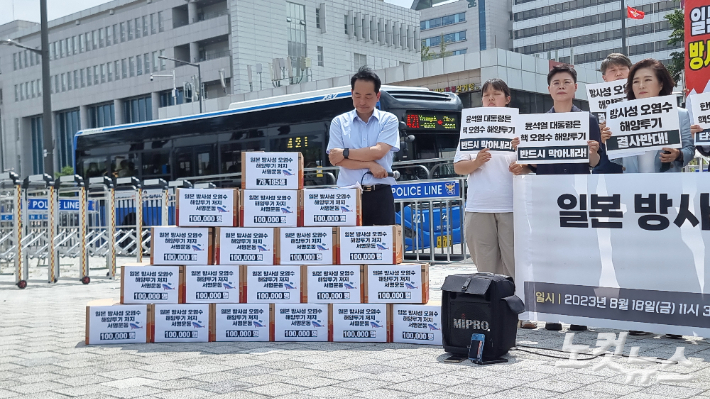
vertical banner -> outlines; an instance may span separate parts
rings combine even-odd
[[[594,114],[600,123],[606,122],[606,111],[609,106],[616,103],[625,101],[626,99],[625,86],[627,82],[627,79],[616,80],[616,81],[593,84],[586,84],[587,96],[589,103],[590,112]]]
[[[516,136],[515,118],[518,116],[518,108],[496,107],[479,107],[466,109],[462,110],[462,120],[459,147],[462,152],[468,152],[474,154],[487,147],[490,151],[505,152],[514,152],[511,143]]]
[[[685,0],[685,23],[684,27],[685,39],[685,77],[687,94],[703,93],[710,90],[708,86],[710,79],[710,7],[706,0]]]
[[[710,182],[703,173],[642,173],[613,175],[515,176],[514,183],[516,294],[525,301],[527,313],[520,315],[520,319],[540,320],[618,329],[710,337],[710,203]]]
[[[611,130],[612,136],[606,143],[609,159],[632,155],[636,155],[640,152],[659,150],[665,147],[674,148],[682,148],[679,126],[678,111],[676,107],[676,96],[670,95],[629,101],[611,105],[608,109],[607,127]]]
[[[589,112],[568,112],[564,113],[534,114],[519,115],[517,130],[520,140],[520,144],[517,149],[517,159],[519,163],[530,164],[584,163],[589,163],[589,154],[587,141],[589,140]]]
[[[690,95],[688,103],[690,103],[692,108],[693,124],[699,124],[704,130],[695,134],[694,139],[696,145],[710,145],[710,92],[697,94]]]

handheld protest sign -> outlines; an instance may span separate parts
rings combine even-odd
[[[231,228],[217,227],[215,234],[215,264],[228,265],[274,265],[276,261],[277,248],[275,246],[274,228]]]
[[[529,114],[519,116],[517,131],[521,142],[517,148],[517,162],[528,164],[585,163],[589,163],[589,151],[587,141],[590,140],[589,133],[589,112],[566,112],[564,113]]]
[[[606,121],[606,109],[612,104],[625,101],[626,99],[625,87],[628,79],[621,79],[610,82],[605,82],[594,84],[587,84],[586,89],[590,112],[598,118],[600,123]]]
[[[351,227],[340,227],[339,230],[337,247],[339,247],[338,264],[394,264],[401,263],[403,259],[403,249],[402,230],[400,225],[393,226],[373,226]]]
[[[297,227],[299,223],[298,218],[299,213],[298,208],[298,191],[294,190],[244,190],[240,198],[240,218],[242,227]]]
[[[276,229],[276,237],[277,243],[275,246],[278,250],[275,264],[284,265],[297,265],[334,264],[336,261],[334,245],[337,240],[337,228],[331,227],[313,227],[309,228],[282,228]]]
[[[211,304],[210,341],[219,342],[255,341],[264,342],[272,340],[271,333],[273,326],[270,319],[273,305],[265,304]]]
[[[228,227],[239,226],[238,219],[239,190],[235,189],[190,189],[178,188],[176,191],[176,216],[177,226],[184,227],[202,227],[223,226]]]
[[[331,265],[325,266],[320,265],[316,266],[302,266],[302,275],[301,279],[302,289],[302,303],[361,303],[363,300],[362,277],[364,270],[364,266],[358,265]]]
[[[274,307],[274,341],[316,341],[325,342],[329,340],[329,317],[328,305],[324,304],[280,304],[276,303]]]
[[[361,193],[361,189],[307,189],[299,191],[299,208],[302,213],[303,226],[358,226],[362,224],[362,216]]]
[[[331,312],[329,317],[332,325],[331,329],[333,342],[377,342],[382,343],[389,342],[389,331],[390,325],[389,320],[388,305],[384,304],[334,304],[330,306]]]
[[[429,291],[429,264],[400,264],[398,265],[367,265],[365,268],[365,303],[401,303],[424,304],[428,303]]]
[[[481,150],[487,148],[492,152],[513,152],[512,141],[516,136],[516,119],[518,115],[518,108],[496,107],[478,107],[476,108],[469,108],[462,111],[461,129],[459,143],[459,147],[460,151],[475,154]]]
[[[246,286],[243,290],[242,294],[246,303],[300,303],[301,299],[301,272],[299,266],[242,266],[242,270],[246,270],[245,275]]]
[[[391,308],[392,330],[393,342],[400,343],[422,344],[440,346],[442,345],[441,306],[427,305],[392,304]]]
[[[125,304],[139,304],[168,303],[173,304],[184,303],[184,268],[180,266],[129,266],[125,265],[121,267],[120,303]]]
[[[693,119],[692,124],[699,124],[704,130],[695,134],[694,140],[696,145],[710,145],[710,92],[705,93],[689,95],[692,108]]]
[[[151,264],[156,265],[208,265],[213,263],[213,237],[211,228],[190,228],[167,226],[151,227]]]
[[[185,303],[239,303],[240,299],[240,284],[239,279],[240,275],[238,266],[222,265],[217,265],[213,266],[185,266]]]
[[[146,305],[120,305],[116,306],[86,306],[86,328],[85,341],[86,345],[117,344],[146,343],[150,341],[150,329],[149,322],[150,318],[148,313],[150,306]]]
[[[165,304],[152,305],[154,321],[153,326],[153,342],[157,343],[164,342],[208,342],[209,338],[209,330],[210,313],[208,304],[179,304],[175,305]]]
[[[607,153],[610,159],[631,155],[636,155],[642,152],[659,150],[663,148],[682,148],[682,142],[679,127],[678,111],[676,107],[676,96],[670,95],[628,101],[610,105],[607,114],[607,124],[613,135],[606,141]]]
[[[242,189],[253,190],[271,189],[292,190],[303,189],[303,182],[304,178],[303,167],[304,162],[301,152],[242,152]]]

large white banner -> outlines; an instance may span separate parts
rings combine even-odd
[[[516,281],[517,294],[525,300],[527,312],[520,318],[622,329],[710,337],[710,262],[710,176],[703,173],[664,174],[516,176],[514,186]]]

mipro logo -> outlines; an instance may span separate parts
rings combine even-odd
[[[468,329],[481,330],[489,331],[489,321],[470,320],[466,319],[465,314],[461,314],[462,318],[458,319],[453,319],[454,323],[454,328],[464,329]]]

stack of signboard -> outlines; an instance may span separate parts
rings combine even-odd
[[[150,265],[129,264],[121,268],[121,306],[87,306],[87,344],[142,342],[272,341],[321,341],[402,342],[440,344],[440,307],[427,305],[429,288],[428,264],[403,263],[402,231],[399,226],[362,227],[359,189],[303,189],[303,161],[300,153],[242,153],[242,189],[179,189],[176,193],[176,227],[153,227],[152,232]]]

